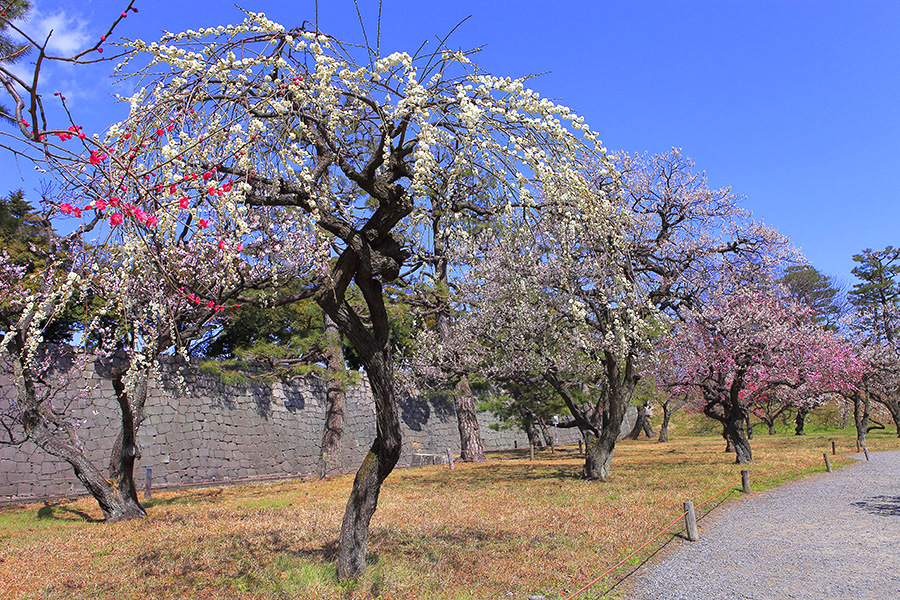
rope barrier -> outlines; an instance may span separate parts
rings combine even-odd
[[[684,518],[688,514],[686,510],[677,518],[651,538],[619,562],[578,590],[567,596],[562,600],[571,600],[591,587],[618,568],[668,531]],[[793,465],[785,468],[776,469],[752,474],[756,477],[759,477],[779,472],[807,467],[816,464],[820,460],[816,460],[797,465]],[[698,509],[718,496],[728,491],[733,490],[733,483],[730,483],[728,486],[717,492],[700,503],[696,505]],[[834,456],[838,458],[846,458],[856,453],[851,452],[844,454]],[[625,578],[619,581],[613,587],[618,586]],[[712,511],[715,507],[706,512],[706,514]],[[740,477],[735,481],[740,482]],[[628,573],[626,577],[632,573]]]
[[[585,591],[624,563],[639,552],[648,545],[657,539],[675,525],[688,514],[686,510],[675,520],[655,536],[647,541],[640,547],[627,556],[614,566],[577,591],[568,596],[565,600],[570,600]]]

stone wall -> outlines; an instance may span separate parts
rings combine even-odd
[[[134,471],[139,482],[143,481],[145,467],[152,467],[153,487],[187,485],[259,477],[282,477],[309,475],[320,472],[319,448],[325,416],[325,390],[321,381],[311,378],[290,385],[262,383],[227,385],[219,378],[173,361],[165,361],[161,375],[151,387],[146,406],[146,417],[137,438],[142,455]],[[19,446],[0,446],[0,499],[23,499],[83,492],[69,465],[27,442]],[[399,467],[408,466],[414,453],[445,453],[448,448],[458,456],[460,450],[454,405],[446,399],[405,396],[399,399],[403,446]],[[92,368],[85,382],[77,382],[70,389],[93,388],[73,411],[81,423],[75,432],[89,459],[106,471],[116,436],[118,412],[111,381]],[[345,472],[355,471],[375,436],[375,410],[368,383],[363,376],[359,383],[348,388],[346,396],[345,425],[340,456],[328,458],[330,463],[337,461]],[[486,451],[527,447],[527,437],[519,430],[496,430],[489,426],[497,421],[488,413],[478,413],[481,432]],[[580,436],[576,428],[558,430],[560,445],[577,444]]]

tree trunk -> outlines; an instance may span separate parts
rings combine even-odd
[[[85,488],[97,502],[106,522],[112,522],[143,517],[145,513],[138,503],[137,510],[133,505],[123,503],[116,490],[97,467],[87,459],[83,452],[75,445],[67,441],[51,427],[52,417],[39,399],[29,369],[22,366],[17,359],[15,365],[17,384],[17,400],[21,410],[23,428],[32,442],[46,452],[64,460],[71,465],[76,476]]]
[[[801,406],[797,411],[795,418],[795,435],[799,436],[804,434],[805,420],[810,410]]]
[[[344,406],[345,398],[344,383],[346,372],[340,333],[333,319],[326,313],[324,317],[324,324],[325,352],[327,372],[326,393],[326,415],[322,440],[320,459],[322,463],[322,477],[341,472],[342,468],[341,447],[341,441],[344,424]]]
[[[726,447],[724,451],[727,453],[735,452],[733,440],[729,437],[727,429],[723,421],[723,429],[722,436],[726,443]]]
[[[662,404],[663,412],[663,419],[660,430],[658,441],[662,443],[668,442],[668,430],[669,422],[671,417],[671,413],[669,409],[668,402]]]
[[[898,437],[900,437],[900,399],[889,395],[887,396],[880,394],[873,394],[874,399],[888,409],[896,428]]]
[[[469,383],[467,375],[463,374],[456,385],[456,408],[458,429],[460,437],[461,459],[466,462],[482,463],[486,460],[476,413],[475,401]],[[436,287],[439,291],[439,305],[435,315],[437,330],[442,342],[450,343],[453,335],[451,324],[449,294],[449,262],[445,252],[447,233],[440,230],[440,216],[436,214],[433,223],[434,254],[437,259],[435,267],[440,285]]]
[[[583,479],[605,481],[609,476],[614,447],[608,443],[602,443],[600,438],[599,438],[591,432],[584,433],[585,445],[585,462],[583,468]]]
[[[463,376],[458,383],[456,389],[457,407],[457,417],[461,448],[461,461],[481,463],[485,461],[484,449],[480,434],[476,413],[474,397],[467,378]]]
[[[744,432],[745,415],[741,414],[733,414],[726,420],[725,427],[725,431],[727,438],[731,444],[736,455],[736,464],[744,464],[752,462],[752,454],[749,440]]]
[[[401,453],[401,432],[395,386],[389,324],[381,283],[370,274],[361,270],[359,257],[348,250],[338,260],[333,270],[334,286],[323,291],[316,299],[357,351],[365,368],[375,403],[376,421],[376,436],[355,477],[343,518],[337,552],[337,574],[340,579],[357,579],[366,568],[366,553],[370,521],[376,510],[381,486],[398,461]],[[344,292],[352,276],[365,300],[371,324],[368,328],[360,317],[345,299]]]
[[[643,425],[643,429],[645,436],[649,439],[654,435],[653,432],[652,427],[649,416],[645,413],[643,420],[642,419]]]
[[[617,358],[607,353],[605,366],[607,372],[606,380],[608,387],[606,404],[599,436],[589,432],[585,432],[585,463],[583,469],[584,479],[604,481],[608,479],[615,445],[621,430],[621,426],[627,408],[630,403],[639,375],[634,372],[633,357],[628,357],[625,361],[624,366],[620,368]]]
[[[769,435],[776,435],[777,432],[776,432],[774,420],[773,421],[767,422]]]
[[[652,429],[647,412],[646,406],[640,406],[638,409],[638,414],[632,429],[624,439],[637,440],[643,432],[648,438],[652,436]]]
[[[118,492],[122,505],[123,519],[143,518],[147,514],[138,498],[134,478],[134,464],[140,453],[136,440],[137,431],[143,419],[148,389],[149,370],[141,369],[131,394],[129,394],[123,381],[124,372],[114,377],[112,383],[120,409],[121,419],[121,430],[119,436],[119,456],[117,473],[118,483]]]
[[[340,579],[356,579],[366,568],[366,552],[370,521],[376,510],[381,486],[400,458],[401,446],[400,426],[394,389],[393,375],[390,363],[374,364],[370,361],[366,365],[366,370],[371,386],[376,405],[377,436],[356,475],[343,519],[338,547],[337,573]]]
[[[542,436],[546,447],[553,448],[555,445],[553,436],[550,432],[549,428],[542,417],[538,415],[536,418],[536,425]]]
[[[868,394],[863,394],[859,392],[853,392],[854,412],[854,419],[857,432],[857,442],[861,448],[866,448],[866,435],[869,427],[870,409],[870,398]]]

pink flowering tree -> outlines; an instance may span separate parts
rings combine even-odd
[[[737,463],[751,462],[753,453],[743,425],[752,409],[777,393],[815,403],[824,393],[855,389],[860,383],[862,364],[851,348],[835,335],[819,326],[811,309],[790,299],[786,293],[770,280],[758,275],[752,278],[732,275],[720,278],[702,305],[687,312],[685,320],[659,345],[663,357],[656,371],[657,379],[673,390],[691,393],[694,407],[723,425],[726,438],[734,445]]]
[[[70,123],[56,126],[41,91],[42,67],[51,62],[83,63],[102,61],[102,44],[118,24],[136,9],[129,2],[124,12],[113,20],[108,32],[87,49],[71,57],[52,56],[46,51],[47,40],[31,40],[13,24],[6,24],[25,38],[34,58],[32,74],[23,79],[4,62],[0,63],[0,82],[12,102],[16,132],[6,134],[5,150],[31,161],[62,184],[42,199],[40,221],[44,224],[47,247],[31,245],[33,258],[26,266],[3,254],[2,305],[0,312],[3,357],[8,363],[14,397],[7,397],[2,414],[7,443],[30,440],[44,450],[70,463],[87,490],[96,498],[107,521],[142,517],[144,513],[134,489],[133,464],[139,453],[135,438],[142,416],[147,383],[159,354],[174,348],[182,353],[217,327],[218,321],[248,280],[263,286],[272,271],[266,258],[279,254],[274,248],[257,249],[251,265],[236,257],[241,247],[224,249],[224,240],[214,246],[198,246],[185,228],[173,242],[170,232],[158,231],[156,217],[110,193],[110,181],[98,167],[110,151],[74,123],[61,94],[53,94]],[[119,438],[111,460],[111,472],[119,488],[105,479],[100,468],[87,460],[71,409],[87,401],[95,391],[76,386],[89,367],[99,368],[112,379],[121,418]],[[81,350],[47,335],[59,321],[71,326],[72,313],[80,315]],[[124,239],[126,218],[140,224],[144,253],[127,252],[135,238]],[[53,229],[72,232],[60,237]]]

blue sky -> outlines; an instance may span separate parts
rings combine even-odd
[[[608,149],[658,153],[677,145],[696,162],[714,187],[732,186],[755,216],[788,235],[815,267],[850,284],[853,253],[898,244],[900,135],[900,2],[889,0],[767,0],[589,1],[585,2],[382,0],[381,52],[413,51],[425,40],[432,44],[466,17],[472,16],[449,38],[450,45],[462,48],[485,46],[476,61],[495,75],[521,76],[545,73],[529,84],[535,90],[576,110],[600,135]],[[138,0],[139,13],[129,15],[117,34],[154,40],[163,28],[172,31],[237,22],[242,16],[230,1]],[[78,48],[97,38],[128,2],[104,0],[35,0],[35,24],[52,25],[62,48]],[[56,69],[49,73],[45,95],[62,89],[87,127],[98,131],[125,113],[108,98],[114,89],[104,76],[107,67],[88,70]],[[319,0],[319,29],[344,40],[363,40],[354,0]],[[289,27],[316,19],[316,1],[242,0],[241,4]],[[28,169],[17,170],[6,155],[0,155],[2,190],[37,187]],[[371,45],[376,41],[378,0],[357,0]]]

